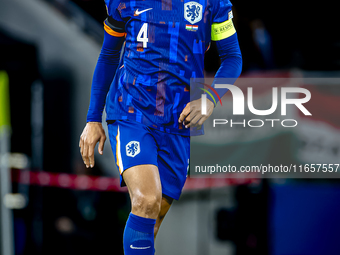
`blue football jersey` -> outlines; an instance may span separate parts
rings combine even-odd
[[[180,0],[158,0],[154,1],[142,0],[105,0],[109,17],[105,22],[111,33],[125,33],[125,44],[120,63],[106,99],[106,106],[107,120],[127,119],[136,121],[169,133],[185,135],[190,135],[190,130],[178,123],[179,115],[190,100],[190,78],[202,78],[204,67],[204,53],[208,49],[211,40],[221,40],[230,36],[236,32],[232,22],[232,5],[229,0],[200,0],[196,1]]]

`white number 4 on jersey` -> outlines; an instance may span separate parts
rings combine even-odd
[[[142,42],[143,44],[143,48],[147,48],[148,36],[147,38],[148,31],[147,33],[148,29],[148,23],[144,23],[141,28],[137,36],[137,40],[138,42]]]

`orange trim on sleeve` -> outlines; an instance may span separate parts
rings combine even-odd
[[[126,36],[126,33],[120,33],[113,30],[104,22],[104,29],[109,35],[117,37],[122,37]]]

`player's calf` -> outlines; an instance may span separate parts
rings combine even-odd
[[[123,172],[123,176],[129,190],[132,205],[132,209],[125,227],[123,242],[125,255],[154,255],[154,229],[157,217],[160,211],[162,195],[162,192],[158,169],[155,165],[140,165],[138,166],[132,167]]]
[[[146,218],[138,216],[132,213],[130,213],[128,220],[125,227],[123,239],[124,253],[126,255],[154,255],[154,227],[156,220],[154,219]]]
[[[154,238],[156,238],[158,231],[163,220],[165,216],[169,210],[171,206],[173,199],[165,195],[163,195],[161,204],[161,208],[156,220],[156,222],[154,230]]]
[[[161,203],[161,195],[154,194],[152,195],[146,195],[142,193],[138,192],[133,195],[131,199],[132,205],[132,210],[130,214],[125,228],[123,241],[124,247],[124,251],[125,255],[134,255],[138,254],[143,255],[154,255],[154,230],[157,217],[160,211]]]

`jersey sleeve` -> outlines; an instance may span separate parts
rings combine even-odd
[[[230,0],[216,0],[218,1],[214,9],[211,31],[211,40],[215,41],[219,41],[229,37],[235,34],[236,32],[235,28],[232,21],[233,16],[232,7]]]
[[[87,117],[87,122],[101,122],[107,94],[109,90],[118,66],[120,59],[120,54],[125,38],[125,22],[121,18],[118,9],[118,5],[112,5],[114,1],[105,0],[108,14],[108,18],[104,22],[104,40],[94,73],[91,88],[91,97]]]
[[[242,70],[242,56],[239,45],[236,32],[235,34],[227,38],[217,41],[216,44],[219,54],[221,60],[221,64],[216,74],[213,82],[212,87],[215,88],[215,84],[234,84],[237,79],[240,75]],[[218,89],[216,92],[219,96],[221,98],[227,93],[228,89]],[[211,96],[212,91],[213,90],[209,89],[210,95],[208,92],[207,97],[208,99],[216,104],[215,100]]]
[[[105,3],[107,11],[108,16],[106,20],[104,22],[104,28],[106,32],[110,35],[117,37],[122,37],[126,35],[125,30],[125,22],[122,18],[120,14],[121,9],[122,7],[120,2],[116,0],[105,0]]]
[[[104,33],[104,40],[94,73],[92,82],[91,91],[91,96],[90,103],[87,116],[87,122],[102,122],[102,115],[106,100],[106,97],[109,90],[118,66],[120,58],[120,54],[123,43],[125,39],[124,37],[118,37],[112,36],[105,32]]]
[[[219,53],[219,56],[221,60],[221,64],[216,74],[212,87],[215,88],[215,83],[233,84],[240,75],[242,70],[242,57],[238,41],[237,34],[232,21],[233,16],[232,9],[232,3],[228,0],[216,0],[219,1],[215,9],[212,25],[211,32],[211,40],[216,41],[216,45]],[[216,92],[221,99],[228,90],[227,89],[218,89]],[[207,94],[207,98],[211,101],[216,105],[215,99],[211,97],[212,91],[213,90],[209,89],[210,94]]]

